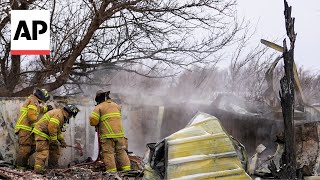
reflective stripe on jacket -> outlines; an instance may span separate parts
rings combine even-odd
[[[18,119],[15,128],[15,133],[16,133],[21,129],[29,131],[32,131],[33,126],[34,128],[34,123],[36,123],[38,118],[39,113],[43,111],[43,108],[40,106],[38,98],[33,95],[32,95],[27,98],[27,99],[23,104],[21,109],[20,110],[19,118]]]
[[[35,139],[38,140],[45,140],[54,141],[59,139],[59,141],[64,141],[63,137],[61,133],[61,128],[64,123],[64,119],[66,116],[66,112],[62,109],[54,109],[45,114],[36,124],[32,131],[34,133],[42,137],[42,139]]]
[[[108,100],[96,106],[90,116],[90,125],[95,126],[99,125],[100,135],[100,139],[113,138],[117,138],[124,137],[124,132],[122,122],[121,114],[121,110],[120,106],[110,100]]]

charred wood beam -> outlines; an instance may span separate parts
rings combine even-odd
[[[287,177],[278,177],[283,178],[296,179],[296,159],[295,142],[294,124],[293,120],[294,114],[294,90],[293,67],[293,49],[287,50],[286,44],[284,40],[284,63],[285,75],[280,81],[281,90],[280,95],[282,110],[284,122],[285,147],[283,167],[282,171],[287,171],[283,174]]]
[[[280,179],[297,179],[297,171],[296,154],[295,145],[294,118],[294,110],[295,90],[293,64],[294,66],[294,50],[295,44],[296,34],[294,30],[294,23],[295,19],[291,17],[292,7],[289,7],[287,2],[284,0],[285,11],[284,9],[286,31],[288,36],[290,40],[290,49],[287,48],[286,39],[284,39],[283,44],[283,49],[284,69],[285,73],[283,78],[280,81],[281,90],[279,94],[280,94],[282,110],[284,122],[285,149],[282,159],[283,159],[280,170],[278,172],[273,162],[272,164],[271,162],[270,169],[275,178]]]
[[[294,85],[295,87],[294,80],[294,73],[293,69],[294,61],[294,51],[296,36],[294,29],[294,25],[295,19],[291,17],[292,7],[289,7],[287,2],[284,0],[285,8],[284,14],[285,16],[285,22],[287,35],[290,40],[290,50],[288,50],[285,39],[283,42],[284,51],[283,53],[285,76],[280,80],[281,90],[280,97],[284,121],[284,125],[285,131],[284,130],[285,140],[285,154],[284,163],[288,166],[292,166],[289,167],[288,178],[296,178],[296,158],[295,143],[294,120],[293,122],[294,116],[294,102],[295,98],[294,96],[295,92]]]

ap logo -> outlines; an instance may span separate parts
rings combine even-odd
[[[12,10],[11,13],[11,55],[50,55],[50,12],[47,10]]]

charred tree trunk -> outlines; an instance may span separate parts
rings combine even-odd
[[[292,7],[289,7],[286,0],[284,0],[285,8],[284,14],[285,16],[285,22],[287,35],[290,40],[290,50],[288,50],[285,39],[283,42],[284,51],[283,53],[285,76],[280,80],[281,90],[280,97],[284,121],[284,125],[285,131],[284,130],[285,140],[285,152],[284,163],[287,168],[287,178],[291,179],[296,178],[296,154],[295,145],[294,118],[294,106],[295,94],[294,85],[295,87],[294,80],[294,74],[293,70],[294,60],[294,51],[296,36],[294,29],[294,25],[295,19],[291,17]]]
[[[283,178],[287,178],[294,179],[296,176],[296,159],[295,142],[294,123],[293,119],[294,115],[294,90],[293,67],[293,49],[287,50],[285,40],[284,43],[284,63],[285,75],[280,81],[281,90],[280,94],[282,110],[284,122],[285,149],[283,166],[286,173],[286,177],[280,177]]]
[[[287,48],[286,40],[284,38],[283,45],[283,49],[284,69],[285,73],[283,78],[280,80],[280,84],[281,88],[280,94],[282,110],[284,122],[285,149],[283,156],[283,161],[280,170],[278,172],[273,162],[271,165],[271,171],[275,178],[284,179],[297,179],[296,153],[295,146],[294,118],[294,106],[295,94],[294,87],[295,89],[293,68],[294,62],[294,46],[296,37],[296,33],[294,31],[294,23],[295,19],[291,17],[292,6],[290,8],[285,0],[284,0],[285,10],[284,10],[286,30],[288,36],[290,40],[290,49]]]

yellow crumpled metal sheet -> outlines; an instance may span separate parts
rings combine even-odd
[[[152,169],[149,164],[146,164],[144,167],[144,173],[143,180],[161,180],[161,177],[155,172],[156,171]]]
[[[242,167],[241,163],[237,156],[236,152],[228,135],[224,130],[217,118],[208,114],[199,112],[190,122],[187,127],[167,137],[167,154],[168,159],[166,173],[166,179],[182,180],[201,179],[251,179]]]

